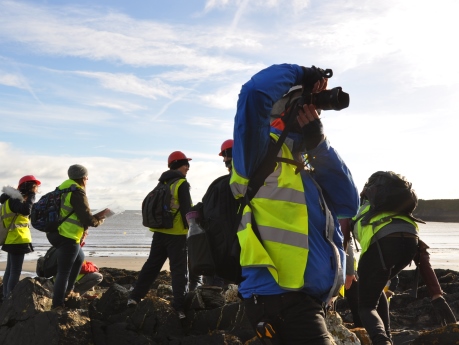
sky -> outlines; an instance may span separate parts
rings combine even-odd
[[[167,168],[167,155],[178,150],[192,158],[188,179],[194,204],[199,202],[211,181],[227,172],[219,154],[221,142],[232,137],[237,99],[241,86],[259,71],[273,64],[287,63],[333,69],[334,75],[328,82],[330,88],[340,86],[350,95],[350,107],[344,110],[322,112],[325,134],[350,169],[360,191],[370,174],[380,170],[390,170],[405,176],[412,184],[420,199],[459,199],[455,154],[459,141],[459,86],[459,54],[457,44],[459,1],[387,0],[320,1],[316,0],[172,0],[168,1],[120,0],[40,0],[0,1],[0,186],[16,185],[22,176],[32,174],[42,181],[41,194],[51,191],[67,179],[67,168],[73,164],[83,164],[89,171],[87,193],[91,209],[116,204],[127,210],[139,210],[143,199]]]

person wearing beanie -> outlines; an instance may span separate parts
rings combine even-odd
[[[169,154],[168,163],[169,170],[165,171],[159,178],[160,183],[169,184],[171,192],[171,209],[175,215],[173,221],[173,228],[169,229],[163,229],[149,228],[153,233],[153,237],[149,255],[140,272],[134,288],[129,295],[128,306],[133,307],[137,305],[145,296],[149,290],[151,285],[157,277],[167,258],[169,259],[171,275],[172,277],[173,300],[172,305],[177,312],[180,319],[186,318],[183,308],[184,299],[187,281],[187,267],[186,238],[188,230],[188,224],[186,218],[186,214],[190,211],[192,204],[190,193],[190,186],[186,179],[186,175],[190,168],[190,162],[191,158],[187,158],[181,151],[176,151]]]
[[[85,191],[86,186],[88,182],[88,170],[83,166],[79,164],[74,164],[69,167],[68,172],[68,179],[61,184],[58,188],[62,190],[70,188],[70,192],[62,194],[63,203],[60,212],[61,219],[64,219],[57,232],[51,232],[47,233],[47,238],[52,245],[57,248],[58,265],[57,272],[55,279],[52,309],[56,309],[65,307],[65,298],[74,295],[73,289],[85,257],[80,244],[81,239],[88,227],[96,227],[103,223],[104,218],[92,215]]]
[[[7,252],[7,263],[3,279],[3,298],[6,299],[20,279],[25,254],[33,252],[32,239],[29,224],[29,217],[31,212],[32,206],[35,201],[35,196],[41,183],[32,175],[27,175],[20,179],[17,189],[11,186],[5,186],[2,190],[3,194],[0,196],[1,210],[0,214],[1,216],[0,220],[8,231],[2,247],[3,251]]]

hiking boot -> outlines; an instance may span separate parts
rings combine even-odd
[[[433,307],[438,320],[442,326],[446,326],[448,324],[456,323],[457,321],[455,316],[450,307],[446,301],[442,296],[439,297],[431,301]]]
[[[127,302],[127,306],[130,307],[136,307],[138,303],[137,301],[131,298],[129,298]]]

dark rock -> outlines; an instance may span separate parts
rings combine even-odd
[[[46,279],[36,279],[26,278],[20,281],[13,291],[11,296],[0,305],[0,345],[47,345],[51,344],[78,345],[101,345],[136,344],[140,345],[237,344],[257,345],[261,344],[246,317],[243,304],[239,302],[225,302],[225,295],[222,290],[202,286],[186,297],[186,319],[180,320],[176,312],[171,306],[169,299],[171,281],[169,272],[163,271],[146,296],[135,308],[127,308],[128,290],[136,279],[137,272],[102,268],[104,278],[103,287],[97,287],[97,292],[101,297],[92,301],[81,298],[71,298],[66,301],[66,309],[58,311],[51,311],[52,284]],[[392,333],[395,345],[422,344],[446,344],[458,342],[457,335],[459,331],[457,325],[440,326],[425,287],[420,280],[417,299],[410,292],[413,286],[414,271],[401,271],[399,288],[390,301]],[[336,344],[349,345],[358,341],[352,334],[346,333],[343,323],[359,339],[361,344],[371,344],[364,329],[354,329],[349,322],[342,322],[341,317],[346,321],[352,320],[346,299],[339,299],[335,304],[338,314],[329,313],[328,326],[334,337]],[[436,270],[443,289],[446,293],[445,298],[457,318],[459,310],[459,286],[458,273],[450,270]],[[156,291],[159,285],[164,293]],[[332,314],[336,318],[331,322]]]
[[[431,331],[424,332],[411,343],[413,345],[422,345],[443,344],[459,344],[459,324],[451,324]]]
[[[51,292],[46,287],[46,281],[44,286],[37,280],[28,277],[20,281],[8,298],[4,300],[0,309],[0,326],[6,326],[11,327],[15,324],[33,317],[39,313],[50,309],[52,302],[50,299],[52,296]]]
[[[101,315],[102,319],[106,320],[113,315],[115,315],[127,309],[128,292],[125,288],[118,284],[114,283],[102,296],[95,304],[95,308],[99,315]]]
[[[240,336],[244,333],[244,342],[256,335],[255,334],[246,316],[243,304],[239,303],[231,303],[217,309],[196,311],[191,310],[187,313],[187,317],[185,323],[185,331],[187,334],[198,335],[208,334],[214,331],[222,330],[235,335],[237,330]]]
[[[127,344],[146,345],[153,345],[157,344],[156,342],[142,334],[139,334],[129,329],[127,323],[116,323],[107,326],[106,331],[106,344],[113,345],[123,345]]]
[[[100,268],[100,273],[104,276],[103,280],[98,286],[103,288],[107,288],[111,286],[115,283],[122,286],[126,285],[130,285],[134,284],[137,279],[139,272],[135,271],[121,269],[113,268],[107,268],[103,267],[105,268]]]
[[[170,335],[181,337],[184,335],[183,333],[181,324],[177,314],[170,304],[159,298],[154,298],[152,299],[146,299],[141,301],[135,309],[134,313],[129,317],[128,321],[137,331],[155,338]]]
[[[242,345],[244,344],[241,340],[236,337],[232,335],[221,332],[216,332],[207,335],[197,336],[189,336],[182,339],[180,343],[176,344],[185,345]],[[261,344],[261,342],[254,342],[250,344],[257,345]]]
[[[187,310],[192,309],[196,310],[209,309],[213,309],[221,307],[225,305],[225,298],[222,292],[222,288],[210,286],[200,286],[195,290],[187,294],[185,301],[185,309]]]

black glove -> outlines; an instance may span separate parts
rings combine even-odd
[[[324,136],[323,130],[323,126],[320,119],[317,119],[313,121],[302,127],[302,132],[304,136],[304,140],[306,151],[313,149],[323,140]]]
[[[303,67],[302,66],[303,72],[303,77],[302,84],[304,88],[308,88],[312,89],[315,83],[320,80],[324,78],[329,78],[333,75],[332,71],[328,69],[326,70],[312,66],[311,68]]]

